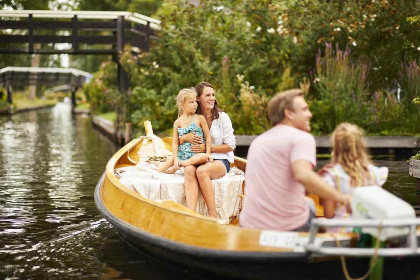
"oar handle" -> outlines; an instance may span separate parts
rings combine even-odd
[[[151,136],[153,135],[153,131],[152,127],[151,122],[147,120],[147,121],[144,122],[145,132],[146,130],[146,136]]]

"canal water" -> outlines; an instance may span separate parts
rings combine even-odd
[[[72,115],[68,104],[61,103],[53,108],[0,117],[0,279],[189,279],[195,279],[194,275],[187,275],[146,257],[126,245],[119,237],[114,229],[98,214],[93,199],[93,192],[109,158],[116,152],[117,147],[92,127],[90,118],[85,115]],[[415,182],[408,174],[408,165],[405,160],[379,159],[375,163],[390,167],[390,176],[385,188],[414,205],[417,200],[415,193]],[[328,161],[321,160],[320,165]]]

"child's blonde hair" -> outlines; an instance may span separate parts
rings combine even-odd
[[[185,101],[187,98],[191,98],[196,99],[197,97],[197,93],[195,89],[193,88],[183,88],[185,89],[181,89],[178,94],[176,99],[176,103],[178,110],[178,117],[180,117],[181,116],[183,112],[183,108]]]
[[[342,123],[337,126],[332,135],[333,153],[333,163],[339,163],[350,177],[350,182],[352,186],[360,186],[368,184],[371,178],[368,167],[371,162],[363,139],[364,135],[363,130],[356,125],[348,123]]]

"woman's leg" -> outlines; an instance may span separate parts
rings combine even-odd
[[[185,184],[184,182],[185,190],[187,207],[192,210],[196,211],[197,204],[199,192],[199,187],[196,175],[196,166],[192,165],[187,165],[189,166],[184,167],[184,176]]]
[[[221,161],[216,160],[210,163],[206,163],[198,167],[196,173],[199,184],[202,194],[207,206],[209,216],[213,217],[217,217],[216,209],[215,204],[215,196],[214,191],[211,180],[219,178],[226,174],[226,168]]]

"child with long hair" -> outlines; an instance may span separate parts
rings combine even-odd
[[[351,195],[354,188],[358,187],[375,185],[382,186],[386,181],[388,174],[388,167],[375,167],[372,163],[363,140],[363,130],[356,125],[348,123],[341,123],[335,129],[331,137],[333,148],[332,167],[326,169],[322,176],[326,183],[341,193]],[[345,207],[330,200],[323,200],[324,210],[326,218],[333,218],[342,219],[350,216]],[[332,228],[329,230],[337,232],[340,231],[340,228]],[[347,229],[342,229],[342,231],[347,231]]]
[[[190,165],[199,165],[209,161],[209,162],[213,162],[213,158],[211,156],[211,147],[212,141],[210,131],[207,123],[204,117],[196,114],[197,108],[197,94],[194,88],[187,88],[179,91],[177,96],[176,103],[178,110],[178,119],[174,122],[173,139],[172,146],[173,156],[158,167],[158,171],[172,174],[176,172],[180,167],[184,167]],[[180,145],[179,142],[179,137],[191,132],[195,132],[206,144],[206,153],[194,153],[191,149],[191,143],[185,142]]]

